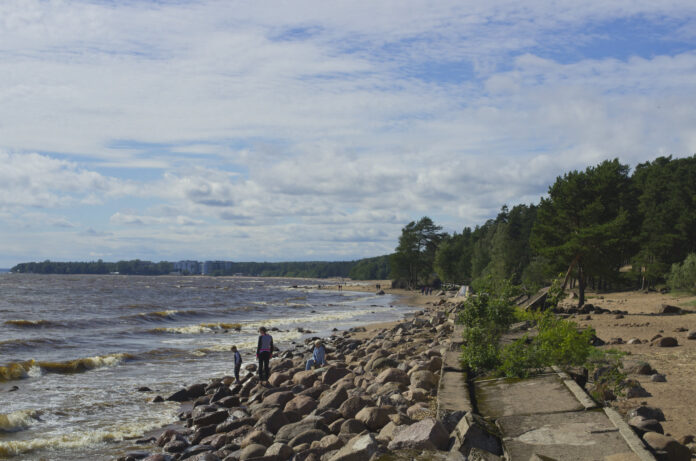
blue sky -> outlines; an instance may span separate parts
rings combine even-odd
[[[402,226],[427,214],[451,232],[486,221],[504,205],[537,202],[558,175],[615,157],[632,166],[662,155],[684,156],[696,154],[696,4],[691,1],[551,1],[433,2],[423,1],[251,2],[239,1],[115,2],[7,0],[0,7],[0,268],[31,260],[205,259],[250,260],[344,260],[389,253],[395,248]]]

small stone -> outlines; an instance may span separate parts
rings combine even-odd
[[[658,347],[674,347],[678,346],[678,342],[676,338],[672,337],[661,337],[653,341],[652,344]]]
[[[656,373],[651,376],[651,381],[654,382],[666,382],[666,377],[664,374]]]

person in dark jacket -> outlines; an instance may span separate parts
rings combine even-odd
[[[233,345],[230,350],[234,352],[234,370],[235,382],[238,383],[240,382],[239,373],[241,368],[242,362],[242,357],[236,346]]]
[[[258,372],[259,376],[259,380],[267,382],[270,374],[269,366],[269,362],[272,355],[273,347],[273,340],[272,336],[268,334],[265,327],[259,327],[259,335],[256,355],[259,362],[259,368]]]

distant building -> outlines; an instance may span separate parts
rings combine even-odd
[[[201,273],[204,275],[209,275],[215,273],[229,273],[232,269],[232,262],[228,261],[205,261],[202,265],[202,269]]]
[[[173,265],[174,271],[183,274],[187,274],[194,275],[201,274],[201,265],[198,261],[188,260],[184,260],[182,261],[174,262]]]

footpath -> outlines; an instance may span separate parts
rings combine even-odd
[[[543,460],[569,461],[574,460],[643,461],[656,459],[617,412],[609,408],[600,408],[575,381],[559,370],[526,379],[494,379],[468,381],[459,359],[462,334],[462,325],[454,325],[450,346],[444,356],[437,405],[437,419],[459,421],[454,431],[455,441],[448,459],[491,460],[507,459],[512,461]]]

